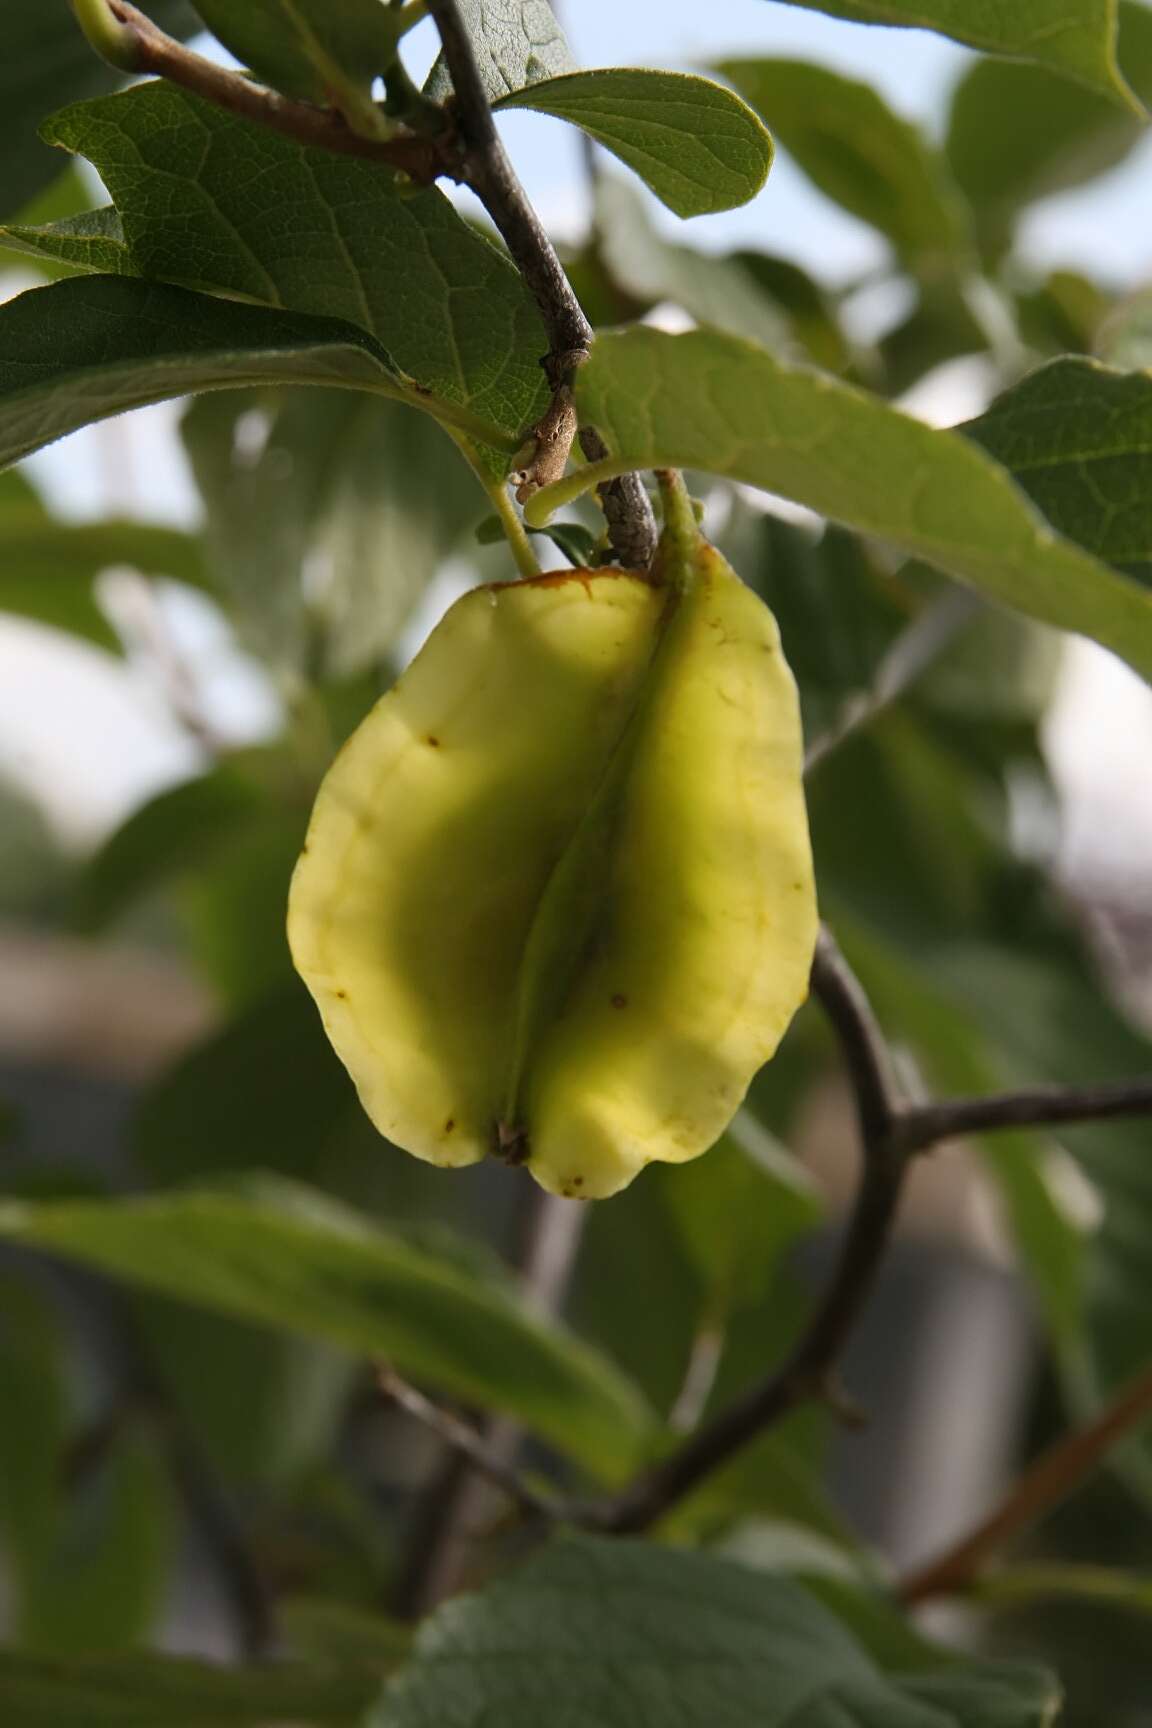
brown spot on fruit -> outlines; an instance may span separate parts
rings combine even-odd
[[[610,998],[611,1006],[619,1010],[626,1008],[628,1004],[628,997],[622,993],[616,993]]]
[[[438,737],[429,734],[426,738],[426,742],[429,747],[436,748],[440,748],[440,741]]]
[[[455,1129],[455,1119],[449,1118],[445,1124],[445,1132],[450,1133]]]

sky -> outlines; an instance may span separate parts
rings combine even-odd
[[[107,658],[18,621],[0,621],[0,772],[47,795],[49,812],[64,839],[89,845],[138,802],[197,767],[197,752],[172,720],[155,682],[140,665],[118,666]],[[971,61],[967,51],[931,33],[857,26],[766,0],[570,0],[563,13],[576,56],[584,65],[655,64],[698,69],[732,54],[787,56],[814,60],[873,83],[896,109],[940,133],[949,89]],[[1133,869],[1152,852],[1152,808],[1146,765],[1152,750],[1152,693],[1102,650],[1077,644],[1050,731],[1057,774],[1071,800],[1071,844],[1081,850],[1107,829]],[[80,520],[114,510],[193,525],[198,507],[175,438],[176,407],[165,405],[69,437],[30,461],[30,471],[60,510]],[[692,221],[685,237],[710,250],[750,244],[792,257],[826,280],[844,282],[883,262],[884,248],[877,235],[815,193],[781,151],[764,192],[743,210]],[[1129,287],[1152,278],[1152,223],[1147,220],[1147,184],[1152,165],[1152,139],[1126,165],[1084,190],[1047,200],[1027,219],[1023,250],[1040,265],[1090,258],[1096,272]],[[503,134],[531,197],[550,229],[562,239],[580,232],[582,179],[575,137],[566,127],[539,115],[503,115]],[[261,680],[228,645],[208,606],[184,596],[168,615],[193,674],[212,679],[212,692],[237,739],[258,735],[273,713]],[[961,365],[933,381],[909,406],[939,423],[948,424],[978,410],[979,376]],[[150,628],[147,597],[121,582],[121,610],[138,634]],[[414,71],[431,61],[435,40],[426,24],[409,41]],[[670,233],[683,226],[653,206],[654,218]],[[0,279],[0,295],[27,284],[13,274]]]

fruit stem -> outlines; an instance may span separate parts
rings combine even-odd
[[[662,504],[663,526],[658,549],[658,567],[661,578],[682,593],[690,586],[701,561],[701,555],[707,548],[692,502],[680,471],[671,469],[659,469],[654,472]]]
[[[498,515],[521,577],[528,578],[539,576],[542,572],[527,533],[505,485],[501,484],[485,485]]]

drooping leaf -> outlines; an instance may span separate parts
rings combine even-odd
[[[83,1722],[87,1728],[268,1728],[269,1723],[290,1721],[304,1728],[358,1728],[375,1685],[372,1674],[322,1665],[270,1664],[245,1670],[177,1658],[141,1654],[114,1658],[76,1656],[44,1658],[13,1652],[0,1653],[0,1709],[6,1728],[62,1728],[62,1724]]]
[[[771,126],[779,140],[823,193],[884,233],[904,260],[928,269],[964,254],[967,242],[968,213],[944,163],[917,126],[895,113],[870,85],[846,78],[818,65],[798,61],[758,59],[721,61],[716,70],[738,87]]]
[[[392,1360],[404,1372],[426,1378],[462,1399],[511,1413],[595,1472],[610,1476],[634,1460],[650,1434],[648,1413],[634,1389],[597,1354],[558,1327],[528,1313],[509,1288],[467,1275],[458,1265],[367,1224],[358,1214],[312,1191],[271,1180],[249,1189],[185,1189],[171,1194],[108,1202],[10,1204],[0,1208],[0,1236],[79,1260],[117,1277],[215,1310]]]
[[[801,1728],[1046,1728],[1057,1701],[1055,1682],[1036,1671],[1009,1666],[968,1671],[961,1665],[916,1678],[884,1675],[837,1621],[801,1588],[782,1579],[703,1555],[666,1551],[636,1543],[583,1540],[552,1546],[508,1578],[442,1608],[418,1633],[412,1658],[386,1689],[372,1728],[462,1728],[489,1718],[507,1728],[533,1728],[554,1714],[558,1698],[572,1722],[628,1721],[628,1728],[666,1728],[671,1713],[682,1728]]]
[[[121,642],[93,597],[93,579],[104,570],[125,566],[151,576],[168,576],[202,587],[205,580],[199,545],[193,536],[157,525],[116,519],[80,524],[54,521],[34,506],[28,510],[11,509],[0,515],[0,611],[27,617],[83,637],[116,653]]]
[[[745,102],[721,85],[695,75],[653,70],[600,69],[572,73],[516,90],[496,103],[497,108],[528,108],[572,122],[613,153],[644,180],[654,194],[679,216],[688,217],[731,209],[752,199],[765,183],[772,161],[772,139],[762,122]]]
[[[650,223],[641,198],[632,187],[616,177],[603,176],[596,190],[596,206],[598,253],[613,279],[631,294],[648,303],[672,301],[698,321],[741,335],[777,350],[789,339],[789,329],[771,297],[762,291],[742,264],[730,258],[706,254],[663,238]]]
[[[460,11],[475,50],[485,92],[492,103],[527,86],[575,71],[575,63],[561,28],[547,0],[460,0]],[[441,55],[436,61],[425,87],[425,94],[441,103],[451,92],[451,81]]]
[[[375,130],[371,94],[372,80],[385,72],[395,57],[398,33],[394,15],[378,0],[247,0],[239,7],[227,0],[195,0],[196,8],[209,28],[242,64],[267,83],[284,92],[323,105],[336,104],[354,124],[371,135]]]
[[[984,244],[995,254],[1008,242],[1015,217],[1027,203],[1086,182],[1124,159],[1144,135],[1139,116],[1093,90],[1080,88],[1042,68],[987,59],[976,62],[957,86],[950,110],[946,152],[953,174],[974,208]],[[1146,6],[1124,0],[1119,9],[1119,56],[1127,81],[1143,102],[1152,98],[1152,15]]]
[[[64,103],[112,89],[122,79],[93,52],[79,27],[66,0],[4,0],[0,7],[0,35],[5,47],[0,69],[0,160],[4,164],[2,217],[15,214],[60,173],[60,161],[39,139],[37,130],[45,114]],[[187,0],[149,0],[148,13],[167,32],[184,38],[194,33],[199,24]]]
[[[374,164],[305,147],[223,112],[161,79],[56,114],[45,126],[46,138],[93,161],[116,203],[133,269],[143,275],[233,294],[291,311],[345,319],[370,333],[386,349],[395,365],[424,391],[518,434],[539,414],[547,391],[537,360],[548,348],[535,303],[505,255],[433,188],[416,189]]]
[[[787,0],[791,3],[856,22],[931,29],[991,54],[1035,61],[1106,94],[1114,101],[1132,102],[1117,66],[1115,51],[1116,0],[984,0],[978,5],[971,0]]]
[[[147,893],[198,865],[247,825],[258,821],[264,807],[258,786],[241,768],[224,762],[207,774],[163,791],[134,811],[85,864],[74,889],[74,920],[81,929],[96,930],[108,924]]]
[[[1119,372],[1084,357],[1069,357],[1046,364],[1002,394],[980,418],[962,429],[1008,469],[1060,533],[1152,588],[1152,379],[1146,372]]]
[[[232,605],[242,639],[268,662],[290,673],[346,677],[383,660],[442,560],[480,513],[485,499],[466,466],[431,418],[364,395],[332,391],[252,397],[241,393],[200,398],[185,415],[181,431],[207,511],[206,535],[210,561]]]
[[[306,384],[341,384],[398,395],[401,387],[385,352],[365,333],[341,321],[272,312],[173,287],[99,275],[33,289],[0,306],[0,462],[10,463],[79,427],[134,408],[195,391],[285,381]]]
[[[650,328],[603,334],[577,380],[577,402],[584,416],[600,430],[612,454],[605,465],[543,491],[527,507],[530,520],[539,521],[583,486],[589,474],[641,467],[684,466],[722,475],[787,496],[854,529],[880,538],[974,585],[988,596],[1044,621],[1094,637],[1152,677],[1152,595],[1056,535],[1004,471],[965,438],[928,427],[829,376],[786,364],[748,343],[710,330],[671,336]]]

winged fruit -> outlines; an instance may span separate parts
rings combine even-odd
[[[494,1152],[524,1164],[549,1191],[598,1198],[624,1187],[648,1161],[687,1161],[716,1142],[806,994],[817,924],[802,780],[798,699],[771,613],[701,537],[683,491],[665,482],[667,526],[653,572],[574,571],[474,589],[452,607],[397,683],[346,744],[323,782],[290,893],[289,932],[294,958],[373,1123],[394,1143],[437,1165],[468,1165]]]

